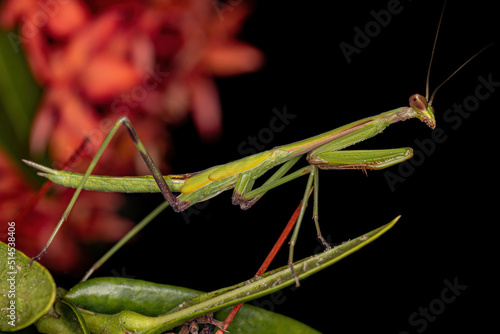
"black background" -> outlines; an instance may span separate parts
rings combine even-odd
[[[321,171],[320,176],[320,221],[325,236],[333,243],[339,243],[383,225],[398,215],[403,216],[396,226],[372,244],[329,268],[303,281],[299,289],[284,289],[281,295],[261,299],[260,304],[305,323],[325,333],[363,333],[376,331],[383,333],[449,333],[467,328],[480,332],[494,325],[492,303],[496,303],[497,186],[498,182],[496,150],[499,88],[455,128],[443,119],[444,112],[474,95],[480,76],[500,82],[497,44],[476,58],[439,91],[435,99],[437,126],[446,134],[446,140],[434,147],[392,191],[387,182],[385,171],[371,171],[366,178],[360,171]],[[192,172],[240,158],[239,144],[269,127],[275,108],[297,116],[265,145],[265,149],[310,137],[358,119],[407,105],[409,96],[415,93],[424,94],[427,69],[435,33],[442,5],[441,1],[400,1],[401,10],[348,64],[339,46],[342,41],[353,45],[354,27],[364,28],[373,18],[370,12],[385,9],[390,1],[322,2],[257,1],[239,37],[263,50],[267,58],[265,67],[257,73],[217,80],[223,109],[223,134],[219,142],[209,144],[200,142],[192,123],[174,130],[175,152],[173,167],[176,173]],[[249,211],[243,211],[230,203],[230,191],[211,200],[188,217],[166,212],[145,229],[141,236],[97,272],[98,276],[121,275],[208,291],[237,283],[252,277],[269,251],[300,200],[306,181],[304,177],[269,193]],[[431,75],[431,90],[473,54],[499,37],[495,2],[450,2],[446,9]],[[431,138],[433,132],[422,123],[412,120],[389,127],[383,134],[360,144],[356,148],[385,148],[411,146]],[[421,307],[438,306],[447,280],[467,287],[423,328],[423,320],[416,326],[408,318]],[[297,245],[296,260],[319,251],[313,223],[307,219],[303,224]],[[131,196],[131,202],[143,201],[144,205],[133,217],[138,220],[163,199],[158,195]],[[284,248],[274,263],[274,267],[286,265],[288,251]],[[389,170],[398,174],[398,166]]]

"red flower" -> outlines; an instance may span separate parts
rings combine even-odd
[[[114,5],[106,2],[97,8],[80,1],[59,3],[55,0],[11,0],[5,2],[0,20],[4,26],[11,27],[16,23],[20,24],[19,43],[25,48],[33,73],[46,92],[35,121],[31,140],[33,153],[43,151],[48,144],[55,161],[65,161],[87,134],[98,134],[101,140],[108,128],[99,124],[104,120],[107,125],[125,114],[133,120],[152,117],[155,123],[163,121],[169,123],[182,121],[190,111],[201,137],[206,139],[215,138],[220,133],[221,119],[217,90],[210,76],[229,76],[258,70],[264,58],[256,48],[233,40],[249,10],[243,3],[221,14],[221,8],[214,8],[214,3],[201,0],[145,3],[140,1],[130,1]],[[163,156],[168,147],[159,143],[166,141],[166,129],[150,144]],[[129,165],[130,161],[114,157],[113,161]],[[93,144],[97,146],[101,143],[94,139]]]
[[[53,270],[62,272],[85,268],[89,265],[84,249],[80,244],[80,240],[106,242],[115,242],[125,235],[129,229],[134,226],[131,222],[117,215],[116,212],[122,204],[123,197],[119,194],[87,193],[83,192],[79,201],[66,223],[52,243],[49,251],[44,256],[41,262]],[[20,175],[15,165],[0,148],[0,221],[5,222],[15,222],[15,247],[29,256],[36,256],[45,245],[74,191],[57,186],[53,195],[40,198],[39,202],[21,219],[16,219],[36,194],[36,190]],[[0,234],[0,240],[5,242],[7,229],[3,229]]]
[[[234,39],[249,11],[244,2],[229,8],[220,8],[218,3],[204,0],[172,1],[105,1],[97,2],[45,0],[5,0],[0,10],[0,24],[8,28],[18,27],[17,33],[11,32],[8,36],[15,50],[24,49],[33,75],[45,91],[31,131],[31,151],[36,154],[48,149],[55,165],[67,160],[87,136],[94,152],[119,117],[128,115],[155,161],[160,162],[160,169],[166,170],[165,157],[170,148],[168,132],[165,125],[182,121],[191,113],[200,136],[208,140],[218,137],[221,127],[221,114],[217,90],[211,76],[232,76],[257,70],[263,62],[263,56],[257,49]],[[93,193],[81,195],[72,215],[43,259],[54,268],[65,270],[81,259],[81,251],[76,244],[77,239],[117,240],[131,225],[114,214],[121,201],[119,195]],[[18,227],[18,244],[32,256],[41,249],[58,220],[69,198],[64,189],[60,189],[51,197],[43,198]],[[20,176],[3,153],[0,168],[4,176],[0,185],[1,214],[4,221],[12,218],[35,192]],[[131,141],[124,132],[118,132],[97,167],[96,174],[123,175],[136,173],[135,162],[140,159]],[[139,172],[147,175],[144,164],[139,162]],[[78,168],[81,172],[86,167],[82,165]]]

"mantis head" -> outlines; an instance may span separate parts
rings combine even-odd
[[[410,106],[416,114],[415,116],[420,120],[426,124],[432,129],[434,129],[436,125],[436,122],[434,114],[434,109],[424,96],[419,94],[415,94],[410,97],[409,102]]]

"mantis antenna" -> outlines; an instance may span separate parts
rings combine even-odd
[[[443,6],[438,24],[437,30],[436,32],[432,50],[431,52],[431,56],[428,69],[426,81],[426,93],[425,98],[428,102],[429,100],[429,85],[431,68],[435,51],[436,46],[439,32],[442,21],[443,18],[446,5],[446,0],[445,0]],[[434,96],[436,90],[434,90],[433,95]]]
[[[426,83],[426,93],[425,98],[428,102],[428,105],[431,106],[436,93],[439,88],[440,88],[467,64],[489,47],[495,43],[491,43],[483,48],[477,52],[467,60],[460,66],[447,78],[440,84],[435,88],[429,100],[429,85],[431,68],[438,37],[438,36],[446,5],[446,0],[445,0],[443,6],[440,17],[435,37],[428,69]]]

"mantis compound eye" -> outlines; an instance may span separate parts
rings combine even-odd
[[[428,103],[426,98],[419,94],[415,94],[410,97],[409,102],[410,106],[415,113],[415,117],[416,117],[426,124],[431,128],[434,129],[436,125],[436,122],[434,114],[434,108]]]
[[[416,111],[420,111],[423,112],[427,111],[428,105],[426,98],[419,94],[415,94],[411,96],[409,100],[410,107]]]

